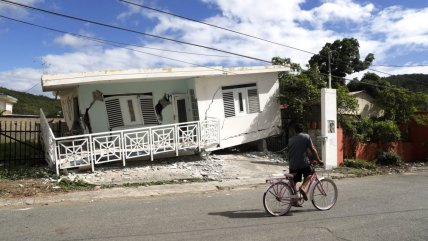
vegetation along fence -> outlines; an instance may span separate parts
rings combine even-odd
[[[45,160],[44,151],[41,143],[40,134],[40,123],[39,119],[36,115],[35,117],[0,117],[0,168],[5,168],[21,166],[27,166],[42,165],[46,164]],[[60,119],[54,118],[56,119],[51,119],[50,125],[55,135],[62,136],[63,132],[65,129]]]

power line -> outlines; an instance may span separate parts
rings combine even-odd
[[[10,20],[36,27],[65,34],[69,34],[79,38],[81,38],[96,42],[102,44],[117,47],[144,54],[153,56],[170,60],[182,63],[189,64],[194,66],[201,67],[218,71],[222,71],[229,74],[235,75],[234,71],[229,71],[222,68],[222,69],[206,66],[201,65],[185,61],[167,57],[133,49],[134,48],[122,47],[130,44],[128,44],[120,43],[106,40],[87,36],[73,33],[60,30],[35,24],[20,20],[19,20],[1,15],[0,16],[1,17]],[[32,89],[40,83],[37,83],[25,92],[27,92]]]
[[[428,67],[428,65],[424,64],[407,65],[384,65],[381,64],[377,65],[372,65],[370,66],[385,67],[394,67],[399,68],[414,67]]]
[[[273,44],[289,48],[306,53],[315,55],[317,54],[306,50],[279,43],[262,38],[252,35],[244,33],[227,28],[212,24],[194,19],[176,14],[168,12],[151,7],[141,4],[139,4],[125,0],[117,0],[125,3],[136,6],[153,11],[171,16],[189,21],[190,21],[205,25],[212,27],[230,32],[244,36],[256,39]],[[378,71],[376,70],[372,70],[372,71],[381,73],[389,75],[393,75],[387,73]],[[428,66],[428,65],[418,65],[421,66]],[[326,56],[324,57],[328,57],[330,56]],[[416,81],[418,80],[414,80],[412,81]]]
[[[67,18],[75,20],[93,24],[105,27],[112,28],[124,31],[138,34],[151,37],[183,44],[202,48],[225,53],[238,56],[271,64],[271,61],[245,55],[232,52],[211,47],[192,43],[160,36],[147,33],[131,29],[120,27],[99,22],[82,18],[64,14],[51,11],[26,5],[19,3],[13,2],[6,0],[0,0],[2,2],[13,5],[38,11],[49,14]]]
[[[44,26],[31,23],[2,15],[0,15],[0,17],[10,20],[33,26],[36,27],[45,29],[57,32],[64,34],[68,34],[73,36],[87,39],[91,39],[103,41],[122,45],[128,45],[140,48],[143,48],[155,50],[169,52],[185,54],[201,56],[217,57],[226,58],[233,57],[237,57],[235,56],[229,56],[215,55],[196,53],[182,51],[178,51],[165,49],[156,48],[133,44],[128,44],[115,41],[106,40],[87,36],[73,33],[52,28]]]
[[[107,24],[77,17],[55,12],[22,4],[5,0],[0,0],[2,2],[9,4],[15,5],[20,7],[27,8],[38,11],[54,15],[72,19],[75,20],[94,24],[102,26],[116,29],[129,32],[135,33],[147,36],[175,42],[188,45],[204,48],[237,56],[271,64],[271,61],[261,59],[232,52],[201,45],[178,40],[164,37],[146,33],[135,30],[125,28]],[[130,50],[139,52],[154,56],[181,62],[189,64],[196,65],[195,64],[166,57],[144,52],[135,50],[131,48]],[[122,43],[97,39],[97,41],[111,42],[109,44],[118,44],[122,45]],[[289,46],[283,45],[283,46],[292,48],[301,51],[308,53],[315,54],[311,52]],[[335,76],[331,77],[347,80],[350,80],[343,77]],[[275,44],[282,45],[268,40],[265,41],[270,42]],[[117,47],[121,47],[123,46],[112,45]],[[222,28],[214,25],[213,27]],[[236,32],[240,34],[247,35],[242,33]],[[86,35],[85,38],[89,38]],[[376,70],[372,71],[380,72]],[[199,64],[195,66],[200,66]],[[327,74],[319,73],[325,75]]]
[[[132,5],[147,9],[158,12],[164,14],[172,16],[186,20],[198,23],[205,25],[223,30],[230,32],[248,37],[266,42],[277,45],[289,48],[303,52],[310,54],[315,54],[315,53],[305,50],[287,45],[269,40],[263,38],[248,34],[237,31],[227,28],[212,24],[194,19],[175,14],[164,11],[150,7],[132,2],[124,0],[119,0],[119,1]]]

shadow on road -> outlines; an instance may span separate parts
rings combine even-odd
[[[231,218],[262,218],[271,217],[269,214],[262,210],[255,209],[253,210],[245,210],[231,211],[219,212],[207,213],[210,215],[217,215],[226,217]]]

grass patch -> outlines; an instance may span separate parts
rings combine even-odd
[[[335,169],[340,173],[352,176],[359,177],[369,176],[382,173],[376,169],[367,169],[347,167],[342,167],[342,168]]]
[[[216,181],[214,179],[206,178],[188,178],[190,179],[185,179],[167,180],[163,181],[145,182],[134,183],[114,184],[107,184],[101,185],[101,188],[104,189],[118,187],[131,187],[150,186],[163,185],[170,184],[174,184],[193,183],[200,183],[212,181]]]
[[[30,167],[25,166],[21,167],[17,167],[4,169],[0,169],[0,179],[7,180],[17,180],[29,178],[44,178],[55,177],[55,172],[51,169],[47,167]]]
[[[368,161],[364,160],[358,160],[348,159],[344,161],[344,165],[345,167],[361,169],[375,170],[377,169],[377,165],[373,162]]]
[[[92,190],[94,189],[96,185],[88,183],[82,179],[77,178],[73,180],[72,180],[68,178],[63,178],[59,180],[58,185],[60,187],[64,190],[68,191],[79,190],[81,191],[86,190]]]

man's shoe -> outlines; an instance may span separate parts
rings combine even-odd
[[[300,203],[293,201],[291,205],[294,207],[302,207],[302,205]]]
[[[299,191],[305,201],[309,200],[308,199],[306,193],[300,188],[299,187]]]

